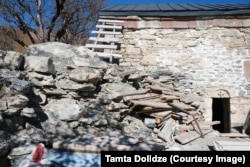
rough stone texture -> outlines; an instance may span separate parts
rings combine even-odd
[[[20,53],[12,51],[8,51],[7,50],[6,55],[4,59],[4,62],[5,66],[9,68],[9,69],[16,70],[20,70],[22,67],[21,66],[24,60],[24,56]]]
[[[196,27],[184,29],[173,24],[173,20],[171,26],[164,29],[160,27],[140,28],[133,29],[125,28],[123,32],[123,37],[120,38],[121,46],[120,53],[124,56],[120,61],[120,66],[148,70],[163,68],[169,69],[174,72],[183,74],[194,85],[203,93],[209,99],[214,97],[209,94],[213,92],[202,91],[207,88],[214,88],[214,90],[222,88],[228,92],[230,91],[229,98],[239,97],[246,98],[250,98],[249,69],[250,50],[249,41],[250,29],[247,25],[247,19],[244,20],[244,28],[241,23],[235,21],[235,25],[229,24],[228,20],[218,19],[204,20],[201,17],[201,21],[196,21]],[[244,115],[248,112],[250,105],[248,105],[248,109],[240,110],[238,109],[235,114],[231,114],[232,119],[232,123],[244,122]],[[210,119],[212,115],[212,101],[207,100],[205,106],[206,114]],[[230,107],[233,108],[237,108],[237,104],[231,102]],[[235,118],[237,114],[242,115],[241,119]],[[184,27],[189,25],[183,23]],[[235,18],[235,20],[240,21]]]
[[[83,83],[82,84],[69,80],[59,80],[56,84],[57,87],[63,89],[68,90],[79,91],[83,91],[90,92],[95,90],[95,86],[93,84]]]
[[[48,104],[46,113],[51,112],[60,120],[67,121],[79,120],[83,114],[84,110],[83,106],[81,107],[75,100],[69,99],[62,99],[60,100],[52,101],[52,102]]]
[[[27,48],[27,55],[30,56],[38,56],[54,57],[54,56],[64,58],[68,58],[76,56],[79,57],[85,57],[91,55],[93,55],[93,52],[92,52],[83,46],[75,46],[67,44],[56,42],[49,42],[47,43],[43,43],[39,44],[31,45]]]
[[[69,75],[69,78],[74,81],[78,82],[93,83],[95,84],[102,79],[102,75],[101,71],[91,69],[91,68],[84,67],[80,67],[78,68],[77,68],[71,71]]]
[[[12,96],[8,97],[7,95],[6,100],[9,110],[10,109],[14,109],[12,108],[20,109],[24,108],[27,104],[29,100],[30,99],[25,96],[21,95],[15,95],[17,96]]]
[[[121,52],[123,56],[120,63],[129,65],[129,63],[133,66],[144,66],[145,69],[152,68],[166,67],[177,72],[181,72],[190,77],[194,80],[196,84],[203,85],[210,87],[215,87],[222,86],[228,88],[236,89],[238,95],[247,83],[246,79],[242,77],[247,69],[244,71],[243,61],[250,58],[249,51],[250,47],[245,42],[244,37],[250,35],[250,28],[241,29],[239,28],[229,28],[231,29],[213,27],[209,29],[156,29],[138,29],[133,31],[125,28],[121,44]],[[135,49],[140,51],[133,52]],[[245,67],[247,66],[245,61]]]
[[[28,76],[33,84],[37,86],[54,86],[55,84],[55,80],[54,80],[52,75],[48,75],[40,74],[36,72],[30,72],[29,71]]]
[[[29,56],[24,60],[26,60],[25,65],[25,69],[42,73],[51,74],[55,74],[55,69],[52,59],[50,57],[38,56],[40,57],[36,56]]]

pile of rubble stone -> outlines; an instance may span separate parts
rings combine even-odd
[[[214,122],[209,124],[205,123],[202,114],[204,110],[203,91],[193,85],[188,77],[173,73],[167,69],[159,69],[152,71],[147,71],[122,67],[115,64],[110,64],[100,59],[91,51],[82,46],[74,46],[56,42],[32,45],[28,47],[26,55],[10,51],[6,52],[0,51],[0,129],[12,133],[9,138],[12,144],[9,148],[30,143],[42,142],[51,145],[58,149],[62,146],[66,149],[72,143],[94,134],[90,129],[95,129],[95,134],[98,133],[100,138],[92,140],[94,144],[90,144],[93,150],[128,150],[154,150],[158,144],[157,150],[161,150],[169,143],[176,141],[184,144],[209,132]],[[84,151],[92,151],[84,147],[86,143],[79,142]],[[116,132],[116,137],[109,134],[109,130]],[[67,146],[58,143],[68,141]],[[104,136],[112,136],[107,139],[101,138]],[[121,140],[116,138],[123,135]],[[180,139],[186,138],[185,142]],[[186,137],[179,137],[186,134]]]

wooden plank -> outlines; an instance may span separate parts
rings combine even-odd
[[[218,141],[216,142],[225,146],[236,146],[234,145],[241,146],[250,146],[250,142],[248,141],[244,142],[240,141]]]
[[[166,120],[166,121],[163,127],[158,134],[159,135],[157,136],[165,141],[169,141],[171,138],[172,132],[173,134],[173,129],[175,121],[176,120],[169,118],[171,119]]]
[[[202,136],[200,135],[202,134],[197,133],[199,132],[193,131],[188,131],[190,132],[186,132],[177,136],[175,136],[175,140],[182,144],[185,144],[190,142]],[[210,130],[204,130],[202,131],[204,135],[212,131]]]
[[[174,105],[178,107],[179,108],[181,108],[187,111],[195,110],[195,108],[191,106],[184,103],[180,102],[177,103],[176,101],[175,103],[171,103]]]
[[[135,95],[144,94],[148,92],[150,90],[142,89],[140,90],[135,90],[130,92],[126,91],[127,92],[123,91],[125,92],[110,92],[112,97],[115,98],[117,98],[127,96]]]
[[[152,117],[158,118],[162,118],[162,120],[165,116],[166,117],[172,113],[172,111],[163,111],[161,112],[149,113],[148,115]]]
[[[122,26],[112,25],[96,25],[96,28],[100,28],[109,29],[122,29]]]
[[[99,19],[98,22],[102,22],[111,23],[124,23],[124,21],[120,20],[113,20],[103,19]]]
[[[237,133],[221,133],[220,136],[225,137],[238,137],[245,138],[249,138],[249,135],[245,134]]]
[[[103,42],[107,42],[108,43],[113,42],[117,42],[120,40],[118,38],[114,38],[104,37],[106,38],[100,37],[90,37],[89,40]]]
[[[148,107],[146,106],[144,107],[138,111],[134,111],[138,114],[143,113],[143,114],[148,115],[151,113],[157,113],[166,111],[166,109],[164,108],[160,108]]]
[[[122,55],[118,54],[111,53],[101,52],[93,52],[96,53],[99,57],[106,58],[110,58],[112,56],[117,59],[123,58],[122,57]]]
[[[108,49],[117,49],[117,46],[115,45],[108,45],[94,44],[86,44],[85,46],[88,48],[95,48]]]
[[[124,97],[123,99],[125,102],[131,100],[146,99],[157,98],[161,95],[154,93],[147,93],[145,94],[136,95],[128,96]]]
[[[147,82],[151,82],[150,83],[158,85],[164,88],[166,88],[170,90],[174,90],[174,88],[165,84],[159,82],[148,78],[143,79]]]
[[[103,34],[116,35],[120,35],[121,33],[122,32],[118,32],[106,31],[92,31],[93,34]]]
[[[139,101],[131,100],[131,103],[133,103],[135,107],[136,106],[146,106],[158,108],[165,109],[171,109],[173,108],[169,105],[165,103],[156,102],[144,101]]]
[[[222,123],[219,121],[214,121],[210,122],[204,122],[205,125],[210,125],[211,126],[216,125]]]
[[[170,91],[166,91],[164,90],[163,89],[162,94],[168,95],[172,95],[180,97],[180,96],[184,94],[182,93]]]
[[[168,102],[169,101],[176,100],[180,99],[180,97],[172,95],[166,95],[162,94],[160,98],[160,99]]]
[[[173,91],[169,89],[158,85],[150,85],[145,88],[157,91],[169,91],[169,92]]]
[[[214,149],[217,151],[249,151],[250,149],[250,142],[245,142],[229,141],[213,141]]]

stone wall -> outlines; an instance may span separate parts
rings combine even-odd
[[[123,57],[120,61],[120,66],[136,67],[139,69],[157,69],[162,67],[187,76],[192,80],[194,84],[202,87],[207,90],[207,117],[211,120],[211,114],[212,98],[217,96],[211,95],[219,89],[223,89],[227,91],[231,100],[231,119],[232,123],[243,123],[250,108],[250,104],[242,101],[249,101],[250,95],[250,17],[211,17],[189,18],[185,19],[175,18],[154,18],[140,18],[135,16],[121,19],[125,20],[123,34],[121,38],[121,53]],[[210,92],[211,88],[214,92]]]

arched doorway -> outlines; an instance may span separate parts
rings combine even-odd
[[[214,129],[217,130],[222,133],[229,133],[231,128],[230,108],[230,96],[227,90],[219,89],[214,93],[214,95],[212,99],[212,120],[215,121],[220,121],[220,124],[213,126]]]

